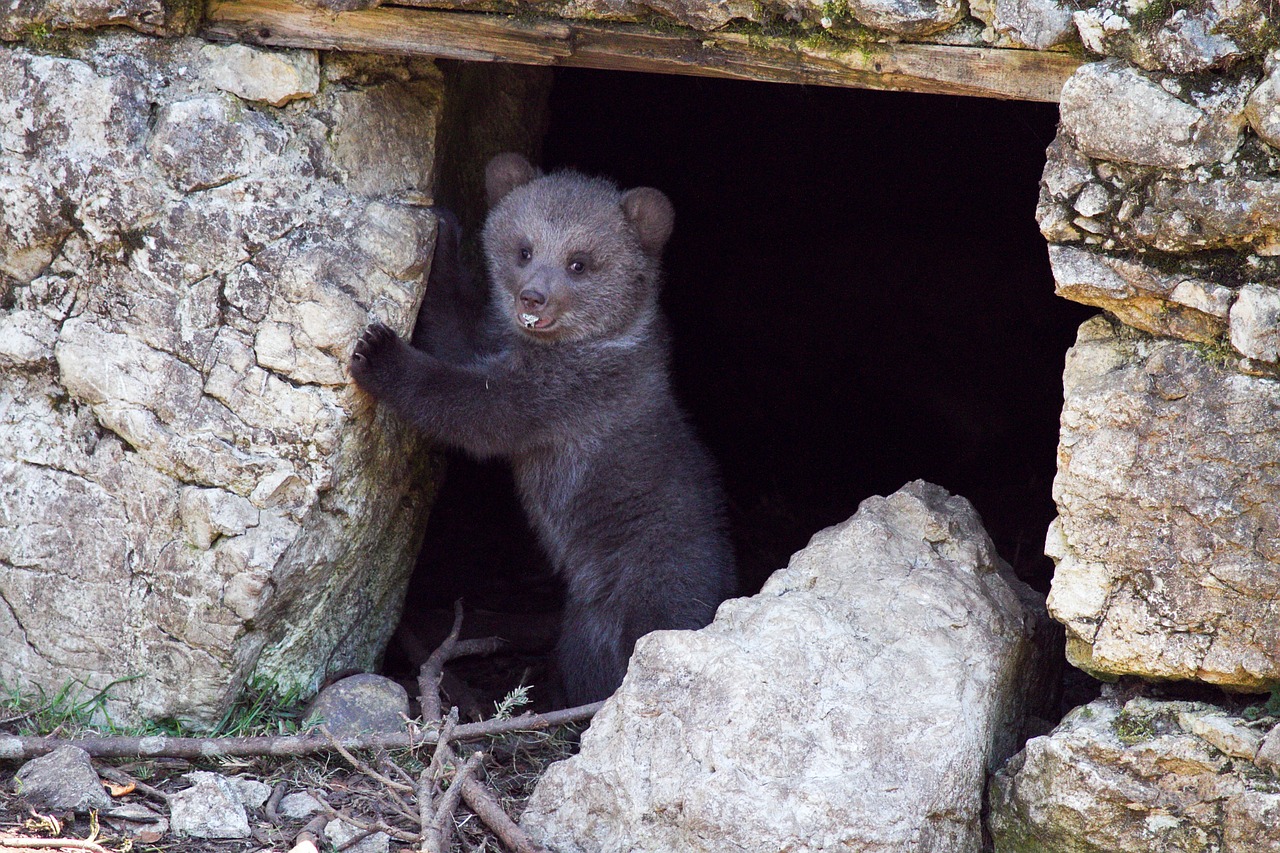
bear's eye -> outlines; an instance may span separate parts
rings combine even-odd
[[[576,275],[581,275],[587,270],[587,262],[581,258],[576,257],[569,260],[567,267],[570,272]]]
[[[519,250],[519,257],[521,262],[527,262],[531,260],[532,256],[532,248],[526,245],[527,246],[521,246]]]

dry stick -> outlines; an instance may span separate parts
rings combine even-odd
[[[474,779],[468,779],[461,786],[462,798],[467,805],[498,837],[511,853],[549,853],[546,849],[535,842],[507,815],[503,807],[484,785]]]
[[[463,618],[462,599],[457,599],[454,604],[454,621],[450,631],[444,640],[428,657],[420,669],[418,678],[420,703],[423,721],[433,721],[442,717],[439,689],[443,674],[443,667],[450,660],[465,656],[493,654],[505,645],[505,640],[494,637],[484,639],[458,641]]]
[[[364,821],[335,809],[323,800],[319,800],[322,808],[328,815],[332,819],[340,820],[359,830],[367,830],[373,832],[381,831],[400,841],[415,843],[419,842],[419,835],[407,832],[380,821]]]
[[[0,849],[67,849],[86,850],[92,853],[113,853],[113,852],[91,841],[76,839],[59,839],[53,838],[43,839],[0,836]]]
[[[376,770],[355,756],[342,745],[330,732],[325,726],[320,726],[319,731],[328,739],[335,750],[359,772],[380,782],[385,786],[393,791],[409,793],[414,793],[414,787],[391,779]]]
[[[283,821],[278,809],[279,804],[283,797],[287,788],[285,782],[277,782],[274,786],[272,791],[264,807],[266,816],[271,824],[276,827],[280,827]]]
[[[462,787],[480,767],[485,753],[478,751],[473,753],[457,772],[449,788],[441,799],[433,819],[428,826],[424,826],[422,848],[422,853],[447,853],[453,834],[453,814],[457,808],[462,794]]]
[[[295,845],[288,853],[318,853],[320,838],[330,819],[327,815],[318,815],[310,820],[295,838]]]
[[[73,738],[0,736],[0,760],[26,760],[46,754],[64,745],[76,746],[96,758],[206,758],[260,756],[293,756],[308,755],[333,749],[331,742],[318,732],[301,735],[259,736],[224,738],[166,737],[131,737]],[[539,730],[590,719],[604,703],[597,703],[541,714],[526,714],[503,720],[499,719],[459,725],[452,736],[455,741],[467,741],[514,732]],[[413,749],[437,742],[436,732],[365,734],[341,739],[340,743],[348,750],[379,749]]]

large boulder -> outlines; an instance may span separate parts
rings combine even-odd
[[[1280,381],[1234,372],[1230,351],[1149,336],[1099,317],[1086,322],[1067,358],[1055,498],[1060,513],[1049,532],[1046,551],[1058,562],[1048,602],[1051,614],[1068,627],[1067,657],[1079,667],[1104,677],[1130,674],[1159,679],[1196,679],[1248,692],[1280,687],[1280,626],[1272,613],[1280,584]]]
[[[76,680],[92,692],[112,684],[106,709],[115,721],[181,716],[197,723],[216,720],[250,677],[282,691],[314,688],[329,671],[374,666],[395,623],[434,483],[419,441],[402,426],[377,416],[349,384],[344,368],[357,333],[374,317],[407,332],[421,296],[435,221],[416,201],[427,198],[441,93],[440,74],[424,63],[344,58],[328,65],[322,94],[314,53],[210,49],[195,39],[163,41],[119,32],[81,39],[70,56],[49,56],[19,46],[0,50],[0,421],[0,682],[53,692]]]
[[[726,601],[713,624],[704,630],[655,632],[639,641],[623,686],[594,718],[578,756],[548,768],[529,801],[521,824],[543,842],[560,851],[810,851],[814,850],[977,852],[981,846],[979,815],[985,776],[1017,748],[1027,702],[1051,698],[1037,644],[1050,636],[1037,595],[1014,579],[996,555],[972,505],[936,486],[916,481],[888,498],[870,498],[850,520],[819,533],[752,598]]]
[[[1223,853],[1273,853],[1280,850],[1280,797],[1275,776],[1258,763],[1263,737],[1274,718],[1253,724],[1207,703],[1106,697],[1072,711],[1050,735],[1035,738],[993,778],[990,796],[991,827],[996,853],[1147,853],[1151,851],[1219,851]]]

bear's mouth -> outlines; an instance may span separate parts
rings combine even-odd
[[[518,320],[523,327],[527,330],[536,331],[542,331],[550,328],[555,322],[555,318],[551,317],[541,316],[529,313],[522,313],[518,315]]]

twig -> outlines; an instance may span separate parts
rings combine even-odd
[[[91,851],[91,853],[111,853],[113,852],[91,841],[78,839],[50,838],[27,838],[4,836],[0,836],[0,846],[16,849],[71,849]]]
[[[343,812],[338,811],[324,801],[320,800],[321,806],[331,819],[340,820],[359,830],[368,830],[374,832],[381,831],[398,840],[417,844],[420,838],[419,834],[410,833],[387,824],[380,820],[370,822],[361,820]]]
[[[493,654],[507,644],[504,640],[495,637],[458,641],[463,619],[462,599],[457,599],[454,604],[454,620],[450,632],[442,642],[428,657],[421,667],[418,675],[419,697],[423,720],[428,722],[442,717],[439,690],[444,666],[448,661],[461,657]]]
[[[318,853],[320,844],[320,838],[330,819],[327,815],[318,815],[311,819],[296,837],[294,846],[288,853]]]
[[[274,787],[264,807],[266,816],[272,825],[278,827],[282,826],[283,820],[278,810],[279,804],[283,797],[287,787],[284,782],[277,782]]]
[[[549,853],[546,849],[536,843],[516,824],[510,818],[497,800],[483,784],[474,779],[466,779],[461,786],[461,794],[468,807],[489,827],[511,853]]]
[[[478,769],[484,757],[484,752],[474,752],[457,772],[449,788],[441,799],[432,821],[423,830],[422,853],[446,853],[450,845],[453,829],[453,814],[457,807],[462,795],[462,788]]]
[[[413,793],[414,787],[391,779],[376,770],[366,763],[355,756],[336,739],[325,726],[320,726],[319,731],[328,739],[335,750],[359,772],[378,781],[391,790],[408,793]]]
[[[118,784],[133,785],[138,792],[163,803],[168,803],[170,795],[147,784],[127,773],[111,766],[99,764],[96,769],[100,775]]]
[[[174,737],[129,737],[71,738],[0,736],[0,760],[26,760],[46,754],[64,745],[75,745],[96,758],[206,758],[257,756],[296,756],[328,751],[333,748],[330,741],[318,733],[299,735],[257,736],[224,738]],[[538,730],[589,719],[598,711],[602,703],[593,704],[542,714],[526,714],[504,720],[496,720],[458,725],[453,735],[454,741],[467,741],[514,732]],[[370,734],[341,739],[340,743],[348,750],[381,749],[413,749],[436,743],[437,733],[429,731]]]

